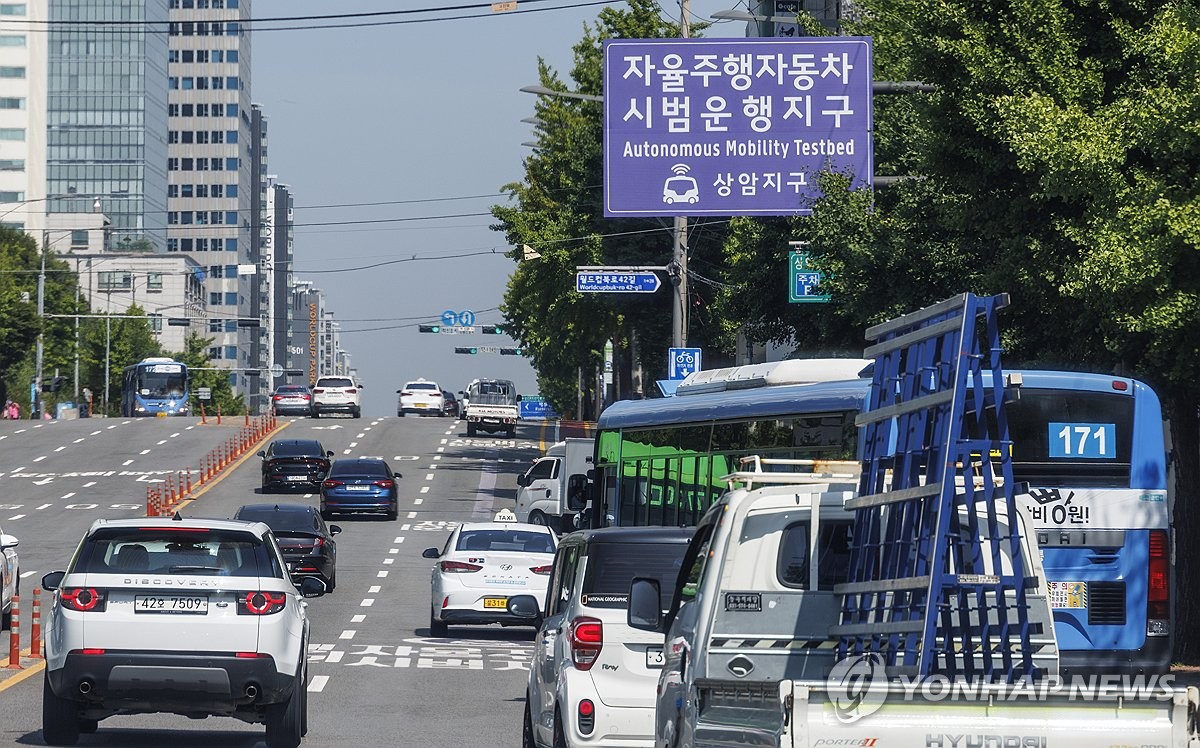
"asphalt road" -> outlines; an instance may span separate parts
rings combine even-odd
[[[489,519],[498,509],[515,506],[515,475],[556,438],[554,425],[522,424],[515,440],[485,435],[468,439],[464,422],[439,418],[282,420],[278,437],[319,439],[337,455],[382,456],[403,474],[399,521],[338,519],[338,589],[333,593],[310,601],[310,727],[304,746],[420,746],[429,748],[518,744],[533,629],[500,627],[450,628],[450,639],[429,638],[430,562],[420,556],[425,547],[441,546],[456,522]],[[143,516],[146,484],[165,472],[198,465],[199,457],[232,433],[231,424],[197,426],[195,419],[92,419],[47,423],[0,421],[0,527],[21,540],[22,589],[27,595],[45,572],[63,568],[88,525],[96,518]],[[194,721],[174,715],[117,716],[103,721],[97,733],[80,737],[82,746],[263,746],[263,728],[225,717]],[[40,745],[41,672],[0,671],[0,745]],[[271,500],[317,504],[314,494],[259,495],[259,459],[251,454],[182,510],[184,516],[229,517],[241,504]]]

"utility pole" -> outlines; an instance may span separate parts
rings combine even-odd
[[[674,227],[673,263],[675,267],[672,279],[674,286],[674,292],[672,322],[672,335],[673,347],[686,347],[688,334],[689,290],[687,268],[688,260],[687,255],[688,249],[687,242],[688,220],[686,216],[675,216]],[[690,38],[689,8],[690,0],[681,0],[681,17],[680,22],[681,38]]]
[[[48,231],[43,231],[40,265],[37,290],[38,298],[37,305],[39,329],[36,343],[35,366],[35,377],[31,394],[31,419],[42,419],[42,393],[44,348],[44,328],[45,324],[44,309],[46,258],[48,250]]]

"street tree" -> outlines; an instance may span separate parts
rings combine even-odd
[[[189,332],[185,339],[185,347],[183,351],[165,354],[188,366],[189,372],[191,399],[190,404],[194,412],[199,413],[201,404],[197,397],[197,389],[204,387],[211,389],[211,399],[203,404],[206,414],[215,414],[218,407],[223,414],[242,414],[245,408],[245,399],[240,395],[234,395],[230,381],[230,371],[218,369],[211,360],[208,353],[214,342],[214,338],[206,338],[194,332]]]

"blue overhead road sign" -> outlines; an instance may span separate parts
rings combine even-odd
[[[576,276],[576,291],[582,293],[653,293],[660,287],[660,280],[654,272],[605,272],[577,271]]]

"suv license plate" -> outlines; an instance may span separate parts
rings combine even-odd
[[[649,647],[646,652],[646,664],[647,668],[657,669],[664,667],[664,657],[662,647]]]
[[[208,598],[204,596],[184,596],[164,595],[158,596],[136,595],[134,609],[136,613],[168,613],[191,614],[206,614],[208,610]]]
[[[507,598],[499,598],[484,598],[484,609],[507,609]]]

